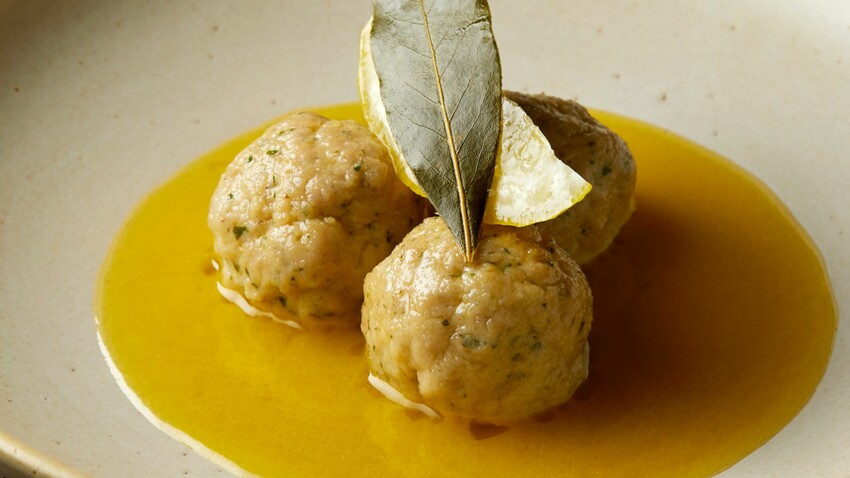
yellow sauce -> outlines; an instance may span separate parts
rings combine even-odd
[[[806,403],[827,367],[837,319],[825,269],[811,241],[777,199],[751,176],[708,151],[652,126],[599,111],[595,116],[625,138],[638,161],[637,211],[610,250],[586,269],[595,298],[590,377],[572,400],[553,412],[508,429],[470,426],[452,420],[434,421],[395,405],[371,388],[359,330],[301,332],[264,318],[249,318],[217,293],[211,234],[205,225],[209,199],[224,167],[260,130],[245,134],[191,164],[141,203],[116,239],[101,274],[96,303],[100,334],[118,370],[146,407],[158,417],[248,471],[264,476],[553,477],[589,476],[707,476],[732,465],[777,433]],[[356,104],[318,110],[329,117],[362,119]]]

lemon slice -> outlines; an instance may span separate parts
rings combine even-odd
[[[556,156],[545,136],[519,105],[503,96],[502,101],[502,136],[484,218],[484,223],[524,226],[552,219],[583,199],[591,189],[591,185]]]
[[[524,226],[552,219],[583,199],[590,190],[592,186],[578,174],[557,158],[548,141],[540,130],[519,106],[502,96],[502,135],[499,147],[493,181],[490,190],[484,217],[484,223],[517,226]],[[371,18],[361,32],[358,77],[359,91],[365,119],[373,132],[389,150],[397,174],[403,183],[420,196],[426,196],[398,147],[387,121],[386,112],[381,98],[379,81],[371,54],[370,43]]]
[[[364,117],[370,129],[387,148],[390,153],[396,173],[402,182],[417,194],[423,197],[427,196],[417,182],[415,176],[402,155],[393,136],[389,127],[383,102],[381,98],[379,81],[370,50],[370,34],[372,22],[371,17],[361,32],[358,77],[358,83]]]

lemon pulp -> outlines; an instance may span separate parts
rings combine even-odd
[[[121,230],[101,271],[96,300],[99,332],[116,367],[144,405],[158,417],[248,471],[264,476],[410,476],[504,477],[525,476],[708,476],[734,464],[780,430],[806,403],[826,369],[836,326],[836,314],[826,273],[814,246],[777,199],[751,176],[708,151],[654,127],[615,115],[595,111],[593,115],[628,141],[638,164],[637,211],[609,251],[585,269],[595,295],[590,377],[574,398],[555,411],[508,429],[473,427],[449,420],[435,422],[384,399],[370,384],[359,331],[301,332],[263,318],[251,318],[217,295],[211,236],[205,224],[209,200],[222,169],[261,129],[241,136],[196,161],[144,200]],[[316,110],[330,117],[362,120],[359,104]]]

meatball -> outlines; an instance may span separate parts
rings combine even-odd
[[[241,292],[252,306],[282,317],[295,316],[299,322],[309,324],[357,324],[363,296],[363,279],[423,217],[422,203],[396,176],[387,150],[366,128],[351,121],[333,121],[312,113],[300,113],[289,116],[270,128],[236,157],[223,174],[212,198],[208,222],[214,236],[214,247],[221,260],[222,282],[224,286]]]
[[[366,352],[371,373],[412,401],[422,403],[444,415],[459,416],[486,423],[505,424],[543,411],[567,400],[588,374],[588,346],[586,340],[592,321],[592,294],[578,265],[552,241],[544,242],[535,226],[520,228],[484,225],[474,264],[468,264],[442,218],[429,218],[413,230],[396,249],[365,278],[361,328],[366,340]]]
[[[617,135],[594,119],[585,108],[575,102],[545,95],[530,95],[507,91],[505,96],[519,104],[548,139],[557,157],[582,176],[593,188],[583,200],[557,218],[538,224],[542,234],[551,236],[580,265],[587,263],[607,248],[634,211],[633,193],[636,180],[636,165],[626,143]]]

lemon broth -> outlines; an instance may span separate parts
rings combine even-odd
[[[735,463],[774,435],[799,412],[814,391],[827,366],[836,326],[836,313],[825,269],[813,243],[773,194],[752,176],[711,152],[655,127],[613,114],[594,112],[596,117],[626,139],[638,163],[637,210],[609,251],[585,268],[595,297],[590,376],[573,399],[557,409],[510,428],[480,427],[453,420],[434,421],[387,401],[368,384],[362,337],[357,329],[298,331],[264,318],[251,318],[218,296],[211,234],[205,225],[209,201],[222,170],[262,129],[251,131],[198,159],[144,200],[121,230],[101,271],[96,301],[99,332],[109,356],[128,387],[154,416],[249,472],[264,476],[550,477],[598,476],[709,476]],[[362,120],[358,105],[346,105],[315,110],[332,118]]]

